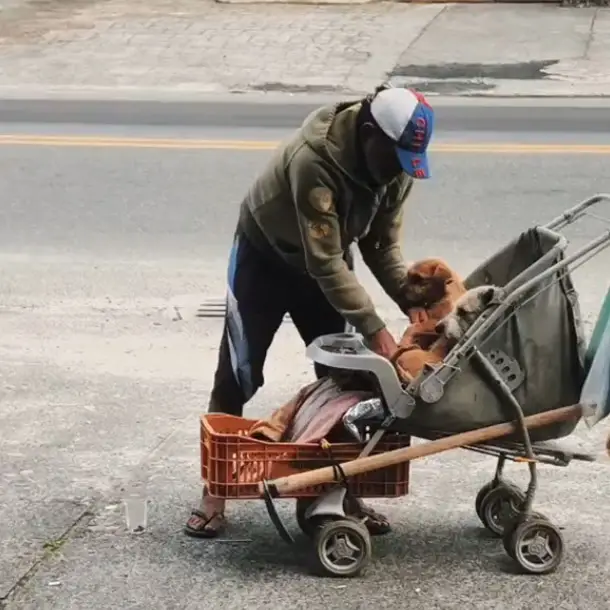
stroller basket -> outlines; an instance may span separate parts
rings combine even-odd
[[[408,421],[420,428],[435,429],[442,421],[442,432],[456,433],[497,424],[514,418],[515,410],[493,381],[494,370],[521,407],[524,417],[577,403],[584,380],[584,357],[586,348],[578,298],[565,263],[565,250],[567,242],[564,237],[544,227],[537,227],[526,231],[470,274],[464,282],[470,288],[488,283],[503,287],[507,296],[504,311],[500,306],[480,318],[448,356],[442,368],[423,377],[415,387],[421,408],[414,408]],[[568,420],[532,432],[532,440],[555,439],[569,435],[577,423]],[[437,401],[430,391],[431,385],[436,385],[436,394],[442,394]]]

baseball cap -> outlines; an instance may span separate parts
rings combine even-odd
[[[374,97],[370,105],[370,111],[373,118],[381,130],[396,143],[396,148],[399,160],[404,171],[412,177],[422,179],[429,178],[429,171],[427,153],[427,148],[432,135],[434,124],[434,111],[422,94],[414,90],[400,87],[392,87],[382,90]]]

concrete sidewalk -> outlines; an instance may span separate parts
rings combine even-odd
[[[489,4],[405,4],[384,2],[358,6],[268,5],[226,5],[203,0],[150,0],[143,4],[130,0],[53,2],[10,5],[0,13],[0,94],[28,96],[28,92],[94,90],[104,97],[121,91],[142,90],[193,93],[261,91],[312,92],[366,92],[387,77],[398,83],[411,83],[430,94],[524,96],[602,96],[610,93],[610,8],[563,8],[553,5]]]

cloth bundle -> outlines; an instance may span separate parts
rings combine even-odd
[[[383,418],[384,412],[381,400],[375,397],[372,392],[364,390],[347,389],[332,376],[328,376],[307,385],[268,418],[257,422],[249,429],[249,436],[273,442],[286,442],[302,444],[315,443],[325,439],[337,442],[354,441],[363,442],[363,435],[358,426],[361,421]]]

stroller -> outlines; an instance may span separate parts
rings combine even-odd
[[[437,368],[428,368],[408,386],[401,382],[393,365],[367,348],[359,334],[348,332],[319,337],[307,347],[308,358],[336,370],[367,372],[374,378],[383,407],[382,419],[360,423],[370,430],[364,443],[320,455],[320,447],[285,443],[268,443],[243,437],[248,422],[222,415],[203,415],[201,428],[202,474],[211,495],[234,499],[264,499],[271,520],[286,542],[295,542],[276,511],[274,498],[296,498],[296,517],[303,532],[313,540],[317,566],[323,574],[346,577],[357,576],[372,558],[372,546],[368,529],[354,515],[353,502],[356,497],[397,497],[408,494],[408,465],[414,459],[452,449],[462,448],[498,457],[495,475],[476,495],[475,510],[483,525],[503,542],[506,552],[526,573],[543,574],[556,570],[562,559],[564,544],[561,532],[546,516],[533,510],[537,481],[537,463],[567,466],[571,460],[594,461],[591,455],[567,450],[552,441],[571,435],[581,419],[599,421],[608,415],[608,397],[597,405],[581,404],[581,394],[593,353],[587,352],[577,296],[569,272],[610,245],[610,229],[569,257],[564,253],[569,242],[558,231],[589,213],[591,207],[610,198],[599,194],[575,206],[546,225],[527,230],[474,271],[464,280],[467,288],[490,283],[504,288],[505,299],[484,311]],[[508,460],[527,463],[531,477],[525,492],[503,477],[503,468]],[[429,441],[410,447],[411,436]]]
[[[371,558],[371,543],[367,528],[349,516],[349,477],[459,447],[498,457],[495,475],[477,494],[474,509],[486,528],[502,540],[506,552],[526,573],[541,574],[552,572],[559,566],[564,551],[561,531],[545,516],[533,510],[539,462],[566,466],[572,459],[594,461],[591,455],[567,451],[551,441],[571,435],[582,417],[600,420],[607,415],[608,401],[598,406],[579,404],[587,372],[585,355],[587,351],[577,297],[569,272],[610,246],[609,230],[569,257],[564,254],[569,242],[559,231],[587,214],[591,207],[610,198],[599,194],[570,209],[546,225],[527,230],[471,273],[465,282],[467,288],[489,283],[504,287],[505,301],[487,308],[448,355],[440,367],[427,369],[408,386],[402,385],[392,365],[366,348],[360,335],[347,333],[318,337],[308,348],[308,356],[314,361],[336,369],[367,371],[375,376],[386,413],[356,460],[258,483],[271,518],[284,540],[293,541],[274,507],[273,498],[293,497],[302,489],[335,481],[335,485],[317,498],[297,499],[297,517],[302,528],[314,538],[317,560],[324,573],[337,576],[356,576]],[[415,447],[406,447],[370,456],[383,437],[407,433],[431,441]],[[527,462],[531,478],[525,493],[502,476],[506,460]]]

